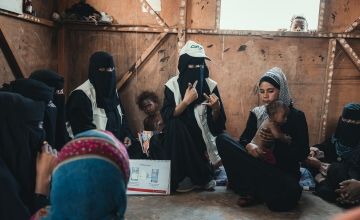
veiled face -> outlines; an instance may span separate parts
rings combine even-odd
[[[265,81],[263,81],[259,86],[259,94],[261,101],[265,104],[267,104],[271,102],[272,101],[279,99],[279,94],[280,90],[273,86],[272,84]]]

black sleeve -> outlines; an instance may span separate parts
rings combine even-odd
[[[23,202],[20,194],[21,188],[15,178],[11,173],[5,164],[5,163],[0,157],[0,215],[0,219],[30,219],[30,213],[28,208]]]
[[[292,108],[291,116],[289,113],[288,120],[288,125],[282,130],[286,133],[291,136],[292,142],[290,145],[282,147],[283,155],[283,159],[289,161],[293,161],[302,162],[309,154],[309,141],[307,121],[306,122],[305,114],[301,111]]]
[[[220,112],[219,116],[216,121],[213,120],[212,113],[212,109],[209,107],[208,106],[207,117],[208,125],[211,132],[214,136],[216,136],[223,132],[226,128],[225,127],[226,120],[226,116],[221,98],[217,87],[216,87],[213,92],[219,99],[220,103]]]
[[[147,131],[155,131],[156,129],[154,125],[154,120],[149,119],[149,117],[146,117],[143,121],[143,127],[144,125],[143,129]]]
[[[46,207],[46,206],[50,205],[50,202],[48,197],[47,196],[40,194],[36,194],[35,192],[34,197],[34,212],[36,212],[42,208]]]
[[[124,138],[127,137],[131,139],[133,141],[137,140],[136,139],[132,133],[128,123],[127,117],[122,104],[120,100],[120,106],[122,114],[122,121],[121,128],[121,132],[125,134],[124,137]],[[121,141],[123,141],[122,139]]]
[[[240,144],[244,147],[246,147],[247,144],[251,142],[251,141],[255,135],[257,131],[257,120],[256,115],[252,112],[250,110],[250,112],[245,129],[241,135],[239,141]]]
[[[71,94],[67,102],[66,107],[66,115],[69,122],[73,131],[74,135],[83,131],[89,130],[92,129],[96,129],[96,125],[93,124],[93,118],[92,105],[90,100],[83,91],[79,90],[74,90]]]
[[[164,97],[163,106],[161,110],[161,115],[163,119],[165,124],[172,118],[175,116],[173,116],[176,106],[176,105],[173,92],[170,89],[165,86]]]

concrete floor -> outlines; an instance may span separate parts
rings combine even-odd
[[[315,196],[310,192],[304,192],[297,208],[291,212],[279,213],[270,212],[265,205],[258,205],[247,208],[241,208],[235,204],[238,198],[232,191],[228,191],[223,187],[216,187],[216,191],[212,192],[202,191],[197,191],[181,194],[176,194],[168,196],[128,196],[128,206],[126,216],[126,220],[175,220],[179,219],[184,220],[247,220],[254,219],[258,220],[265,219],[295,219],[312,220],[331,219],[334,215],[344,210],[332,204],[326,202]]]

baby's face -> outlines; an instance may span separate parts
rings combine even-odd
[[[152,115],[156,113],[157,109],[157,104],[150,99],[145,99],[142,103],[142,108],[144,112],[148,115]]]
[[[300,19],[297,19],[293,20],[293,21],[291,25],[290,31],[297,32],[305,32],[306,30],[306,25],[304,20]]]
[[[287,119],[288,112],[283,108],[278,108],[277,112],[276,112],[272,118],[273,121],[278,124],[282,124],[286,123]]]

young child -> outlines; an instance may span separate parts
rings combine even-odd
[[[292,17],[291,22],[290,31],[295,32],[307,32],[308,30],[308,24],[306,18],[302,16],[293,16],[293,19]]]
[[[266,142],[261,139],[260,134],[261,129],[265,129],[269,130],[275,139],[285,143],[291,143],[291,137],[281,132],[280,126],[286,122],[289,109],[281,100],[277,100],[270,103],[266,106],[266,110],[269,117],[262,123],[253,139],[250,144],[255,145],[261,148],[264,153],[261,158],[265,161],[271,164],[276,164],[276,159],[273,154],[272,142]]]
[[[151,91],[143,91],[137,98],[136,102],[140,110],[144,112],[147,116],[144,120],[143,122],[144,128],[144,130],[148,131],[152,131],[161,132],[164,127],[163,121],[160,112],[160,103],[159,98],[156,93],[155,93]]]

